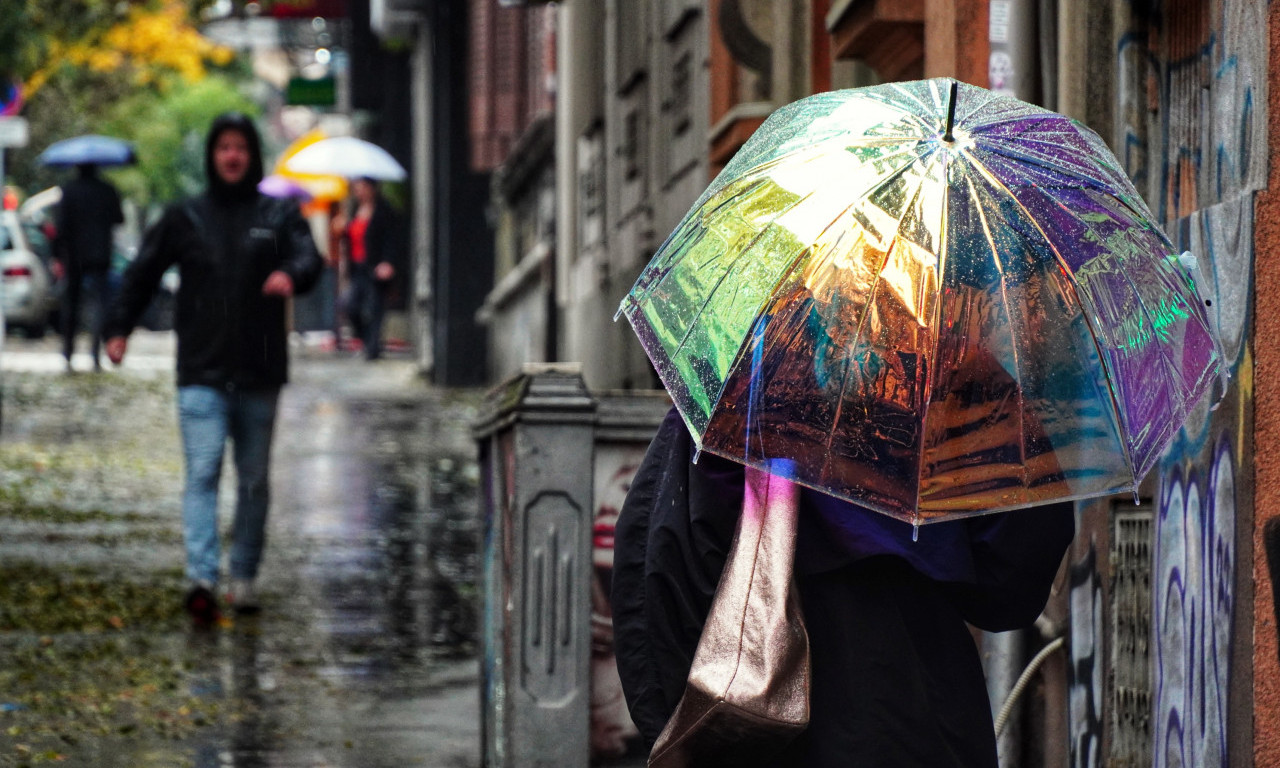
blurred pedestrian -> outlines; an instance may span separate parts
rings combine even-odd
[[[968,625],[996,632],[1030,626],[1042,611],[1060,563],[1075,533],[1072,503],[936,523],[921,530],[916,542],[910,525],[809,488],[801,488],[795,546],[794,575],[807,627],[811,668],[808,727],[777,754],[751,754],[751,759],[725,765],[759,765],[771,768],[825,768],[829,766],[949,766],[955,768],[996,768],[996,741],[982,664]],[[612,599],[618,669],[632,716],[650,750],[683,696],[694,656],[730,548],[744,496],[744,465],[705,453],[693,464],[694,442],[674,407],[659,429],[633,481],[616,526]],[[772,694],[784,693],[767,687],[771,679],[754,682]],[[774,648],[754,650],[767,656]]]
[[[55,253],[63,265],[61,301],[59,321],[67,370],[71,373],[76,335],[80,324],[82,298],[86,300],[94,371],[101,370],[100,350],[111,289],[109,276],[113,249],[113,227],[124,220],[120,199],[116,187],[98,175],[96,165],[82,164],[77,167],[77,177],[62,186],[62,196],[56,212],[56,228]]]
[[[312,288],[324,264],[295,201],[270,198],[257,191],[263,172],[259,134],[249,117],[229,112],[214,119],[206,141],[207,192],[170,206],[144,237],[139,253],[126,272],[108,324],[107,354],[118,365],[125,356],[128,337],[150,301],[166,269],[177,264],[180,278],[176,308],[178,411],[185,466],[183,517],[189,587],[185,606],[198,625],[211,625],[219,616],[216,588],[219,580],[218,488],[226,442],[231,441],[237,478],[237,493],[229,564],[231,581],[228,598],[238,612],[258,610],[255,582],[262,557],[269,500],[269,456],[280,388],[287,382],[288,358],[286,328],[287,298]]]
[[[342,216],[334,222],[340,230],[347,258],[348,282],[342,304],[355,336],[361,343],[367,360],[377,360],[382,354],[382,333],[387,301],[399,256],[398,227],[395,212],[381,192],[377,181],[370,178],[358,178],[352,184],[353,209],[349,217]]]

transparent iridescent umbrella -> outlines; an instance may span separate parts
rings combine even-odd
[[[701,449],[768,470],[776,458],[792,459],[793,480],[916,524],[1134,489],[1219,375],[1221,355],[1195,282],[1194,257],[1179,256],[1103,141],[1088,128],[1058,114],[948,78],[818,94],[775,111],[708,188],[644,270],[618,312],[627,317]]]

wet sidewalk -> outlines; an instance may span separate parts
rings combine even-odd
[[[8,339],[0,363],[5,418],[0,433],[0,766],[52,764],[95,766],[467,767],[480,765],[478,670],[476,646],[477,515],[475,449],[469,431],[480,393],[437,390],[422,383],[408,359],[373,362],[327,352],[296,350],[292,383],[283,395],[274,454],[272,515],[260,584],[264,611],[255,617],[229,617],[209,633],[190,629],[181,610],[180,454],[173,405],[171,336],[135,336],[124,370],[66,375],[52,343]],[[233,474],[226,467],[221,504],[224,531],[232,518]]]

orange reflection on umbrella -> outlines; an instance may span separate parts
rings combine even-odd
[[[311,200],[303,204],[304,213],[327,212],[331,203],[343,201],[348,196],[348,183],[342,176],[296,172],[286,167],[287,161],[304,148],[329,137],[317,127],[300,136],[285,149],[277,160],[272,174],[295,181],[310,193]]]

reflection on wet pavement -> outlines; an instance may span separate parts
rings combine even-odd
[[[193,632],[176,616],[157,627],[155,656],[175,660],[182,683],[170,696],[176,709],[162,715],[178,724],[85,736],[77,745],[56,744],[71,765],[128,766],[399,768],[414,765],[474,768],[480,764],[479,705],[476,653],[477,504],[474,447],[468,432],[479,395],[432,390],[394,360],[372,366],[357,360],[294,360],[294,383],[284,391],[274,451],[272,508],[260,586],[264,611],[255,617],[231,617],[215,632]],[[115,506],[137,512],[129,530],[151,530],[156,543],[134,565],[171,574],[181,563],[175,479],[170,468],[151,474]],[[5,531],[24,530],[0,513],[0,550],[41,560],[61,545],[60,557],[100,568],[128,568],[119,558],[133,556],[121,535],[121,548],[64,542],[81,528],[62,526],[51,539],[48,525],[13,539]],[[130,430],[125,423],[81,429],[52,417],[29,415],[22,440],[39,435],[101,451]],[[160,427],[143,439],[151,464],[178,449],[170,410]],[[6,748],[41,743],[36,737],[4,737],[13,714],[0,714],[0,766],[16,765]],[[223,482],[222,521],[229,525],[233,494],[228,473]],[[157,409],[172,409],[172,391],[148,388]],[[19,734],[38,734],[38,724],[28,716]],[[109,496],[110,473],[101,473],[103,488],[97,498]],[[82,488],[73,499],[91,503],[95,493]],[[99,529],[122,525],[94,520]],[[135,407],[119,417],[137,418]]]
[[[277,528],[287,524],[303,552],[299,575],[318,607],[314,613],[315,629],[328,637],[333,659],[319,673],[343,678],[348,685],[362,680],[384,689],[410,685],[428,656],[468,654],[474,637],[472,613],[460,594],[473,591],[476,557],[474,483],[459,477],[465,466],[458,458],[429,455],[417,430],[422,423],[420,402],[320,401],[287,404],[285,422],[311,425],[279,440],[277,462],[289,462],[290,471],[277,473]]]

